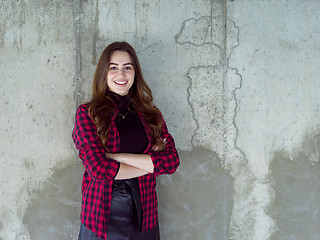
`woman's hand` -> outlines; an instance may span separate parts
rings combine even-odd
[[[160,151],[159,147],[155,145],[153,145],[151,149],[151,151],[156,152]],[[167,139],[166,138],[160,140],[164,141],[163,142],[166,147]]]

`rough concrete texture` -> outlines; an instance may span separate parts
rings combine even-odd
[[[70,140],[70,129],[72,128],[75,105],[73,98],[74,89],[73,84],[75,57],[74,32],[72,27],[73,19],[73,4],[67,1],[0,1],[0,7],[1,24],[0,31],[0,44],[1,108],[0,112],[1,138],[0,154],[1,158],[0,183],[1,187],[0,204],[0,236],[1,240],[22,239],[29,239],[31,232],[23,222],[23,218],[30,204],[39,198],[43,185],[52,174],[59,169],[66,167],[76,159]]]
[[[303,136],[318,132],[320,98],[318,92],[320,85],[319,76],[318,59],[319,50],[318,41],[320,37],[319,24],[319,16],[316,12],[320,5],[318,1],[303,2],[299,1],[249,1],[245,5],[241,0],[227,3],[228,18],[232,18],[240,30],[240,42],[230,58],[229,66],[236,67],[241,75],[242,81],[242,87],[234,93],[239,101],[237,115],[235,119],[238,130],[237,145],[242,151],[247,162],[245,169],[251,173],[251,178],[246,179],[238,189],[235,185],[235,197],[240,189],[250,189],[249,195],[239,193],[237,201],[234,197],[234,209],[246,209],[232,215],[232,227],[240,228],[233,232],[235,239],[272,239],[291,239],[317,239],[320,234],[320,228],[312,228],[313,220],[309,220],[311,232],[302,226],[306,223],[302,218],[282,218],[284,212],[293,217],[296,209],[281,201],[285,196],[291,196],[301,200],[299,192],[306,190],[309,195],[319,194],[319,185],[315,184],[307,190],[302,188],[304,180],[298,176],[313,180],[315,172],[319,177],[320,172],[316,166],[313,170],[302,165],[310,165],[310,161],[319,162],[319,155],[311,152],[317,153],[317,149],[309,150],[311,142],[304,144]],[[286,177],[280,177],[280,169],[273,167],[271,172],[269,166],[278,166],[271,161],[281,161],[281,167],[286,169],[288,176],[296,175],[288,187],[288,181]],[[286,161],[279,156],[278,152],[285,152],[287,158],[295,162]],[[319,200],[309,200],[315,203],[315,212],[319,205]],[[301,210],[305,218],[310,218],[309,212]],[[291,166],[300,166],[296,169],[297,175],[291,171],[295,168]],[[297,221],[295,225],[291,224],[290,220]],[[299,154],[306,151],[311,154]],[[275,181],[275,185],[271,184],[270,180]],[[305,206],[297,205],[298,209]],[[293,227],[300,224],[301,228]],[[238,177],[233,174],[237,182]],[[244,219],[248,220],[244,225]],[[231,166],[235,163],[229,162]],[[312,208],[312,204],[307,205]]]
[[[145,0],[89,0],[85,1],[20,0],[16,1],[0,1],[0,97],[2,105],[0,112],[1,145],[0,196],[0,240],[77,239],[79,224],[81,176],[84,172],[70,138],[76,106],[90,98],[91,81],[99,56],[106,45],[115,40],[125,40],[132,44],[138,52],[145,78],[153,91],[156,105],[162,110],[181,156],[181,166],[175,175],[159,177],[158,182],[161,234],[163,239],[234,239],[238,240],[297,239],[317,239],[320,234],[319,226],[319,149],[320,85],[319,54],[320,24],[318,11],[320,5],[319,1],[211,0],[177,0],[173,1]]]

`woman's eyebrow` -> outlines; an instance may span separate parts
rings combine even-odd
[[[109,63],[109,67],[111,65],[120,65],[117,63],[111,63],[113,62]],[[131,63],[124,63],[126,64],[122,64],[125,65],[134,65]]]

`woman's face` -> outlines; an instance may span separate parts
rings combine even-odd
[[[116,51],[111,55],[109,67],[108,65],[107,83],[109,90],[121,96],[123,96],[127,95],[134,82],[135,72],[134,68],[132,64],[130,56],[127,52],[123,51]]]

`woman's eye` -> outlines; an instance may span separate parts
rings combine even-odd
[[[118,68],[114,67],[110,67],[109,70],[116,70]]]
[[[133,68],[129,66],[124,69],[128,70],[131,70]]]

